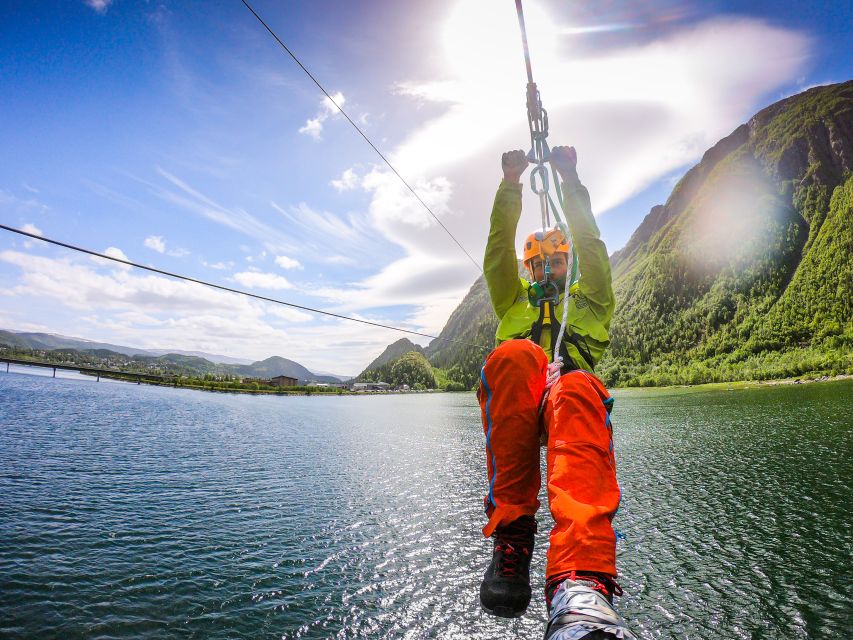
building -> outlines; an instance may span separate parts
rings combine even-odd
[[[390,389],[390,384],[385,382],[379,381],[381,382],[359,382],[353,383],[352,388],[353,391],[386,391]]]
[[[274,377],[269,380],[269,386],[286,387],[292,387],[298,385],[298,379],[296,378],[281,375]]]

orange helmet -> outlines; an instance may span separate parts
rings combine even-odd
[[[532,259],[538,256],[543,259],[556,253],[569,253],[569,248],[567,240],[559,228],[553,228],[546,231],[537,230],[527,236],[524,243],[523,252],[523,262],[526,264]]]

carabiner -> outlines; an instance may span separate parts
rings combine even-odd
[[[549,178],[547,170],[545,168],[544,164],[539,164],[530,171],[530,178],[531,188],[536,195],[545,195],[549,190]],[[536,179],[537,174],[540,176],[541,184],[541,188],[537,188]]]

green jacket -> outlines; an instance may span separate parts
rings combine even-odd
[[[589,194],[578,179],[562,182],[565,211],[574,249],[578,256],[580,277],[570,296],[565,335],[567,351],[578,367],[592,370],[609,344],[608,332],[615,305],[609,258],[591,210]],[[518,337],[530,337],[532,324],[539,318],[540,310],[529,303],[527,291],[532,284],[519,276],[515,245],[515,237],[522,206],[522,185],[502,181],[497,191],[491,216],[490,229],[484,261],[484,271],[493,307],[500,321],[496,334],[496,344]],[[539,341],[551,361],[553,357],[550,330],[543,330]],[[568,340],[574,335],[574,341],[584,344],[592,362],[581,355],[577,347]],[[561,322],[565,301],[562,295],[555,311],[556,321]]]

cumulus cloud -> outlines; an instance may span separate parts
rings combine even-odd
[[[315,315],[285,306],[275,305],[271,305],[266,309],[266,313],[268,314],[290,322],[296,322],[301,323],[308,322],[317,317]]]
[[[289,257],[285,255],[280,255],[275,258],[276,264],[284,269],[303,269],[303,267],[299,261],[295,259]]]
[[[132,268],[128,265],[102,258],[92,256],[90,259],[94,262],[100,265],[119,269],[126,272]],[[125,261],[131,261],[128,257],[120,248],[110,246],[101,253],[107,256]]]
[[[97,12],[102,14],[106,12],[110,5],[112,4],[113,0],[84,0],[85,4]]]
[[[76,310],[109,310],[134,311],[155,314],[168,310],[173,312],[190,311],[200,312],[213,311],[220,313],[227,309],[238,310],[245,304],[244,299],[234,295],[190,283],[153,275],[138,275],[126,270],[95,270],[88,265],[76,262],[69,258],[56,259],[7,250],[0,253],[0,261],[19,267],[22,271],[21,282],[15,289],[17,294],[38,294],[57,299]],[[124,253],[112,246],[105,254],[125,259]],[[117,266],[117,263],[99,258],[92,258],[98,265]]]
[[[255,271],[237,272],[233,277],[236,281],[247,288],[257,288],[275,290],[293,289],[293,285],[285,278],[276,274]]]
[[[44,235],[42,231],[32,223],[26,223],[20,228],[25,232],[40,236]]]
[[[352,168],[349,168],[344,171],[339,179],[333,179],[329,184],[339,192],[348,191],[354,189],[358,186],[358,177]]]
[[[144,241],[144,246],[162,254],[165,253],[166,248],[166,244],[161,236],[148,236]]]
[[[595,212],[601,214],[664,177],[681,174],[702,152],[749,117],[763,99],[799,78],[811,45],[804,35],[753,19],[725,18],[687,26],[673,26],[664,34],[638,42],[611,43],[605,53],[575,49],[582,26],[557,24],[533,1],[526,6],[529,32],[535,33],[535,72],[550,119],[552,144],[569,143],[578,148],[580,174],[591,193]],[[359,266],[383,263],[372,275],[298,293],[314,295],[320,307],[435,334],[480,273],[424,208],[387,169],[346,170],[329,184],[341,193],[363,187],[371,201],[364,213],[331,213],[302,202],[293,206],[271,203],[276,219],[217,201],[171,173],[161,170],[162,184],[150,188],[166,202],[258,241],[273,257],[312,255],[331,266]],[[429,66],[440,71],[424,77],[400,78],[394,99],[429,105],[387,156],[478,263],[483,254],[492,199],[500,178],[500,152],[529,145],[523,101],[524,71],[518,48],[505,46],[519,37],[513,12],[496,12],[487,0],[461,0],[455,3],[435,45],[436,56],[443,53],[452,64]],[[227,342],[239,356],[266,357],[274,352],[323,369],[356,372],[400,334],[323,317],[300,316],[298,310],[277,310],[223,293],[192,291],[176,283],[62,261],[23,264],[23,254],[2,252],[0,260],[20,265],[23,275],[12,295],[40,292],[95,313],[101,323],[113,312],[136,310],[162,323],[143,325],[143,318],[117,317],[113,336],[142,336],[152,348],[155,344],[214,351]],[[280,275],[248,270],[233,277],[245,287],[298,290]],[[338,109],[325,100],[300,131],[318,141]],[[526,187],[518,240],[538,223],[538,205]],[[230,262],[204,263],[206,267],[233,270]]]
[[[325,122],[331,117],[340,113],[340,108],[344,106],[346,100],[341,92],[332,93],[332,101],[327,96],[322,99],[320,105],[320,109],[314,118],[308,119],[305,125],[299,129],[299,133],[307,135],[318,141],[322,138],[322,134]]]
[[[144,241],[144,246],[153,250],[161,254],[166,254],[172,257],[181,258],[190,254],[189,250],[180,247],[167,250],[167,244],[162,236],[149,236]]]
[[[650,185],[700,159],[702,153],[748,118],[764,96],[796,78],[809,55],[810,41],[805,35],[752,19],[724,18],[672,29],[653,40],[613,47],[603,54],[572,50],[566,25],[555,24],[538,5],[531,2],[527,26],[536,33],[536,76],[550,118],[551,144],[572,144],[578,149],[580,176],[590,190],[596,215],[617,206]],[[500,179],[500,152],[530,144],[523,103],[523,63],[518,51],[505,44],[519,38],[513,12],[494,12],[488,0],[458,1],[440,35],[440,47],[451,64],[442,66],[442,75],[398,83],[397,94],[432,105],[438,114],[418,124],[389,155],[391,161],[477,262],[481,261],[488,231],[490,205]],[[369,223],[385,237],[401,247],[405,254],[373,276],[353,284],[352,290],[326,290],[339,305],[382,305],[382,300],[409,301],[414,306],[411,321],[435,329],[479,274],[469,260],[391,172],[377,166],[362,178],[362,185],[370,194]],[[525,187],[524,207],[516,245],[529,230],[539,225],[538,203]],[[517,83],[507,82],[508,69],[520,79]],[[413,300],[412,291],[420,293],[420,302]]]
[[[391,341],[400,336],[387,330],[353,323],[260,301],[194,284],[155,275],[145,275],[117,270],[102,270],[89,261],[72,257],[57,259],[6,250],[0,252],[0,262],[19,268],[21,273],[18,283],[4,294],[28,300],[46,299],[57,301],[56,310],[66,307],[79,319],[85,315],[90,332],[80,337],[136,345],[142,348],[177,348],[222,353],[260,359],[276,354],[291,358],[313,368],[356,374]],[[69,331],[68,325],[59,320],[55,325],[30,325],[10,315],[6,326],[60,333]],[[389,318],[368,318],[382,323]],[[61,317],[55,311],[49,318]]]

